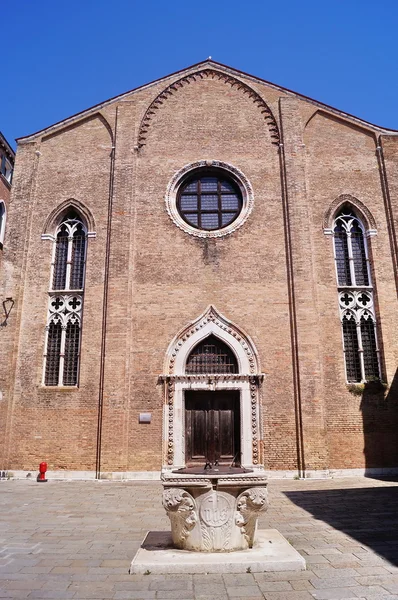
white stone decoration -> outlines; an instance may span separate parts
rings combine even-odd
[[[182,329],[170,345],[167,352],[164,368],[164,373],[161,377],[165,386],[165,398],[163,428],[164,454],[164,468],[169,470],[185,467],[185,390],[211,391],[228,390],[238,390],[240,394],[241,463],[244,467],[261,470],[259,453],[260,427],[260,413],[259,388],[264,376],[260,371],[258,356],[254,345],[249,336],[219,313],[214,306],[209,306],[199,318]],[[185,373],[186,361],[195,345],[212,334],[222,340],[233,350],[238,362],[239,374],[210,374],[190,375]]]
[[[165,464],[162,470],[163,504],[171,524],[171,532],[149,532],[131,563],[130,573],[173,573],[262,572],[272,570],[305,570],[305,561],[276,530],[257,531],[258,517],[268,509],[267,477],[260,463],[259,448],[260,432],[259,387],[263,379],[255,346],[247,335],[218,312],[213,306],[209,306],[200,317],[183,328],[169,346],[164,366],[164,374],[160,377],[165,389],[164,430],[164,448]],[[203,467],[185,468],[185,416],[184,390],[220,390],[240,390],[241,449],[242,468],[208,463]],[[217,337],[230,347],[237,360],[239,373],[208,373],[186,374],[186,362],[195,346],[211,335]]]
[[[185,541],[198,520],[196,512],[196,505],[194,499],[187,491],[176,488],[173,488],[164,490],[163,497],[163,505],[170,519],[171,523],[172,536],[174,545],[178,548],[184,548]]]
[[[251,473],[227,474],[215,474],[207,475],[205,470],[204,474],[188,475],[177,473],[163,473],[162,477],[164,489],[163,496],[163,505],[170,519],[173,543],[176,548],[199,552],[229,552],[243,550],[253,547],[254,539],[259,515],[268,509],[267,479],[264,475]]]
[[[237,500],[237,513],[235,521],[240,528],[248,543],[249,548],[253,547],[255,535],[257,527],[257,522],[259,514],[266,511],[268,507],[268,496],[267,489],[263,487],[258,488],[251,488],[241,493]]]
[[[202,160],[186,165],[175,173],[168,185],[165,197],[167,211],[171,219],[180,229],[193,236],[203,238],[219,238],[231,234],[243,225],[253,208],[254,204],[254,197],[252,187],[248,179],[238,168],[219,160]],[[195,228],[185,221],[180,214],[177,207],[177,194],[183,180],[189,173],[199,169],[205,169],[211,167],[216,168],[226,172],[239,186],[242,196],[242,207],[240,213],[234,221],[224,228],[210,231]]]
[[[255,545],[252,549],[232,552],[216,552],[211,553],[203,552],[186,551],[175,548],[171,537],[171,533],[167,531],[148,531],[130,566],[130,574],[134,575],[139,574],[143,575],[148,573],[155,574],[197,574],[256,573],[290,571],[301,571],[306,569],[305,559],[293,547],[276,529],[258,530]]]
[[[378,345],[377,326],[375,314],[372,275],[369,254],[366,229],[361,220],[355,216],[350,207],[341,211],[335,219],[331,230],[334,235],[336,225],[340,225],[345,232],[347,248],[349,273],[350,279],[349,284],[339,281],[339,274],[337,266],[337,251],[334,237],[334,252],[336,277],[338,288],[338,295],[340,318],[342,323],[346,320],[355,322],[358,347],[358,354],[362,381],[366,381],[366,377],[361,328],[361,320],[372,321],[374,328],[377,360],[379,375],[381,371],[380,351]],[[352,232],[354,225],[358,226],[362,232],[363,246],[368,283],[358,283],[355,265]],[[343,348],[344,346],[344,334],[343,336]],[[344,353],[345,361],[347,355]]]
[[[46,366],[49,343],[50,327],[52,323],[61,325],[61,337],[59,353],[58,386],[63,386],[65,359],[66,338],[68,323],[78,324],[79,330],[79,357],[80,347],[81,327],[84,299],[85,268],[87,249],[87,229],[81,218],[64,218],[59,224],[51,238],[53,243],[49,290],[48,295],[48,312],[46,328],[42,381],[42,385],[46,386]],[[72,265],[74,236],[79,227],[84,234],[85,239],[84,252],[80,258],[79,268],[82,269],[82,281],[79,289],[72,289]],[[59,286],[54,287],[54,272],[57,258],[57,237],[62,228],[67,236],[67,254],[61,259],[65,265],[64,284],[62,290]],[[45,234],[41,239],[50,239]],[[74,383],[69,385],[77,385],[77,376]],[[74,209],[72,204],[70,209]]]
[[[83,303],[83,294],[66,294],[52,293],[49,298],[48,311],[49,313],[47,327],[53,322],[57,323],[60,322],[63,329],[66,329],[67,324],[70,320],[73,323],[77,322],[81,323],[81,319]]]

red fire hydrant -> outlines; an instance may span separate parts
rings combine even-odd
[[[47,479],[45,478],[45,474],[47,470],[47,463],[45,462],[41,462],[39,466],[39,473],[37,477],[37,481],[40,482],[47,482]]]

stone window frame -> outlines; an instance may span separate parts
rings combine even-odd
[[[84,217],[72,204],[68,210],[63,210],[56,220],[56,226],[54,234],[43,234],[41,239],[52,239],[52,252],[48,298],[48,311],[43,359],[43,366],[42,385],[47,388],[75,388],[79,387],[80,355],[82,332],[82,321],[86,265],[88,244],[88,237],[95,237],[88,230]],[[71,261],[74,234],[78,225],[84,230],[86,242],[83,255],[81,259],[83,266],[83,280],[81,289],[70,289]],[[57,235],[65,224],[68,231],[68,246],[66,260],[66,273],[64,289],[55,289],[53,285],[57,246]],[[57,383],[50,383],[47,374],[47,368],[50,328],[52,324],[61,324],[61,336],[58,359],[58,372]],[[73,355],[70,360],[76,361],[76,376],[71,383],[65,382],[70,365],[65,363],[65,352],[67,340],[68,326],[78,324],[79,337],[77,348],[77,357]],[[76,213],[77,218],[67,218],[70,212]]]
[[[229,235],[237,230],[244,224],[254,207],[254,197],[252,187],[248,179],[240,169],[225,162],[218,160],[201,160],[186,165],[174,174],[167,187],[165,198],[166,208],[170,218],[178,228],[192,236],[203,238],[219,238]],[[192,226],[181,216],[178,206],[178,193],[181,187],[188,177],[196,171],[199,173],[202,169],[204,173],[212,169],[217,170],[222,173],[225,172],[226,179],[232,179],[239,188],[242,196],[242,206],[239,215],[226,227],[214,230],[209,230],[199,229]]]
[[[262,471],[260,449],[262,434],[260,408],[260,389],[264,376],[261,372],[257,350],[249,336],[218,312],[213,306],[209,306],[201,316],[180,331],[169,346],[164,367],[164,374],[159,378],[164,382],[165,398],[163,421],[164,471],[185,467],[185,390],[207,391],[236,390],[240,392],[241,466]],[[186,373],[186,362],[192,351],[200,342],[213,334],[229,347],[236,357],[239,369],[238,373],[222,374],[205,374],[191,375]]]
[[[369,380],[365,371],[365,363],[361,324],[364,319],[372,321],[375,345],[374,356],[372,360],[376,359],[378,368],[377,379],[381,379],[381,365],[380,346],[378,340],[378,331],[374,305],[374,286],[372,280],[372,266],[367,239],[377,234],[374,223],[372,229],[367,229],[365,219],[359,214],[359,210],[350,203],[342,203],[336,210],[330,227],[324,230],[325,234],[333,235],[333,250],[339,305],[345,371],[347,384],[360,383],[365,383]],[[334,231],[338,221],[344,222],[344,218],[351,217],[351,223],[346,223],[345,227],[346,231],[349,262],[349,268],[351,281],[349,285],[342,284],[339,280],[335,239]],[[356,222],[362,232],[365,262],[367,271],[368,285],[357,285],[350,229],[352,222]],[[352,349],[347,349],[344,338],[344,323],[352,318],[355,323],[356,331],[358,373],[361,377],[349,378],[349,372],[351,368],[347,363],[347,356]]]
[[[78,218],[68,218],[68,214],[67,212],[57,227],[54,237],[50,275],[50,292],[54,292],[59,291],[60,288],[54,288],[54,274],[57,257],[57,239],[62,227],[66,227],[68,234],[66,264],[65,285],[62,290],[67,291],[76,290],[81,292],[84,290],[85,278],[85,269],[87,253],[87,242],[88,236],[87,227],[78,212]],[[79,225],[85,234],[85,243],[84,254],[81,261],[82,265],[83,275],[82,287],[78,288],[70,287],[72,270],[72,257],[74,236]]]

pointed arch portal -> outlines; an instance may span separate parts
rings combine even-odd
[[[199,318],[180,331],[168,348],[162,378],[165,390],[164,425],[163,431],[165,468],[171,469],[218,460],[220,464],[238,464],[256,469],[261,462],[259,447],[261,440],[259,390],[263,377],[260,371],[257,352],[253,343],[244,332],[221,315],[214,307],[210,306]]]

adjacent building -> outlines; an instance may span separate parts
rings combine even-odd
[[[11,188],[14,163],[15,159],[15,155],[14,151],[0,131],[0,247],[3,247],[6,223],[7,209]]]

